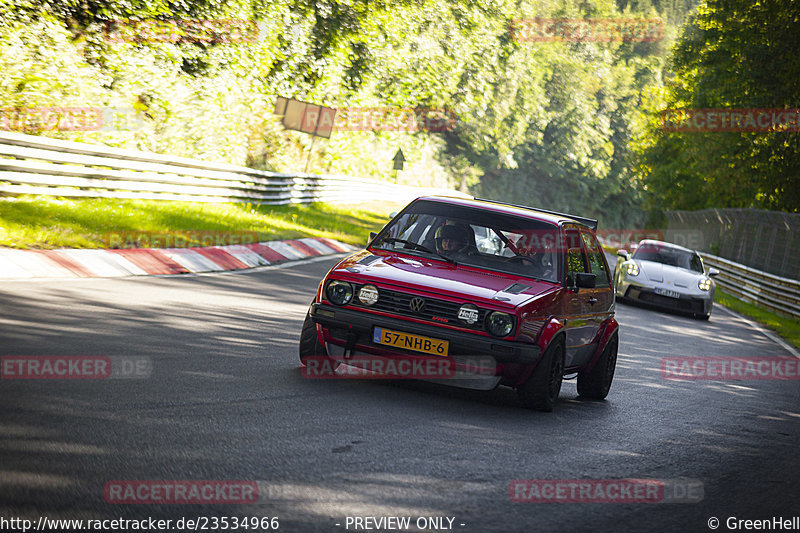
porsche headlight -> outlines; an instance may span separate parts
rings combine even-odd
[[[347,282],[339,280],[334,280],[327,285],[326,294],[329,301],[336,305],[342,306],[347,304],[352,300],[354,292],[352,285]]]
[[[626,264],[625,267],[627,275],[634,277],[638,276],[640,272],[639,267],[636,263],[631,262]]]
[[[711,279],[709,278],[704,278],[706,277],[699,279],[698,285],[699,289],[703,291],[707,291],[710,290],[711,286]]]
[[[490,334],[497,337],[506,337],[512,333],[514,326],[514,321],[511,315],[499,311],[495,311],[488,314],[486,320],[486,327]]]

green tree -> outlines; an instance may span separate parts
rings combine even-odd
[[[668,132],[661,129],[656,113],[664,109],[741,108],[800,109],[800,60],[796,52],[800,47],[800,3],[795,0],[764,0],[757,2],[742,0],[707,0],[688,21],[674,49],[672,76],[667,85],[667,91],[647,102],[652,115],[648,131],[638,142],[638,165],[653,209],[697,209],[709,207],[752,207],[797,212],[800,208],[800,133],[795,131],[747,132]]]

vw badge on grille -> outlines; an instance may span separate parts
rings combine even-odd
[[[409,303],[410,309],[415,312],[421,312],[425,307],[425,299],[418,297],[413,297]]]

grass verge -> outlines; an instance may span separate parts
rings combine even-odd
[[[388,212],[399,210],[400,206],[385,202],[373,202],[354,206],[323,204],[299,204],[284,206],[266,206],[247,204],[216,204],[149,200],[71,199],[29,196],[0,200],[0,247],[49,249],[56,248],[164,247],[175,246],[176,240],[184,246],[207,244],[240,244],[257,235],[258,242],[309,237],[325,237],[356,245],[364,244],[370,231],[377,231],[389,220]]]
[[[775,332],[785,340],[796,348],[800,349],[800,321],[789,317],[783,316],[751,303],[741,300],[736,297],[721,291],[718,286],[715,296],[715,303],[718,303],[729,309],[752,319]]]

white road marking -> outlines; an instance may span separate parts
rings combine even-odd
[[[777,335],[774,333],[738,313],[735,312],[717,303],[713,306],[727,313],[737,319],[744,322],[761,333],[766,337],[782,347],[792,355],[800,360],[800,353],[794,347],[790,345]]]

